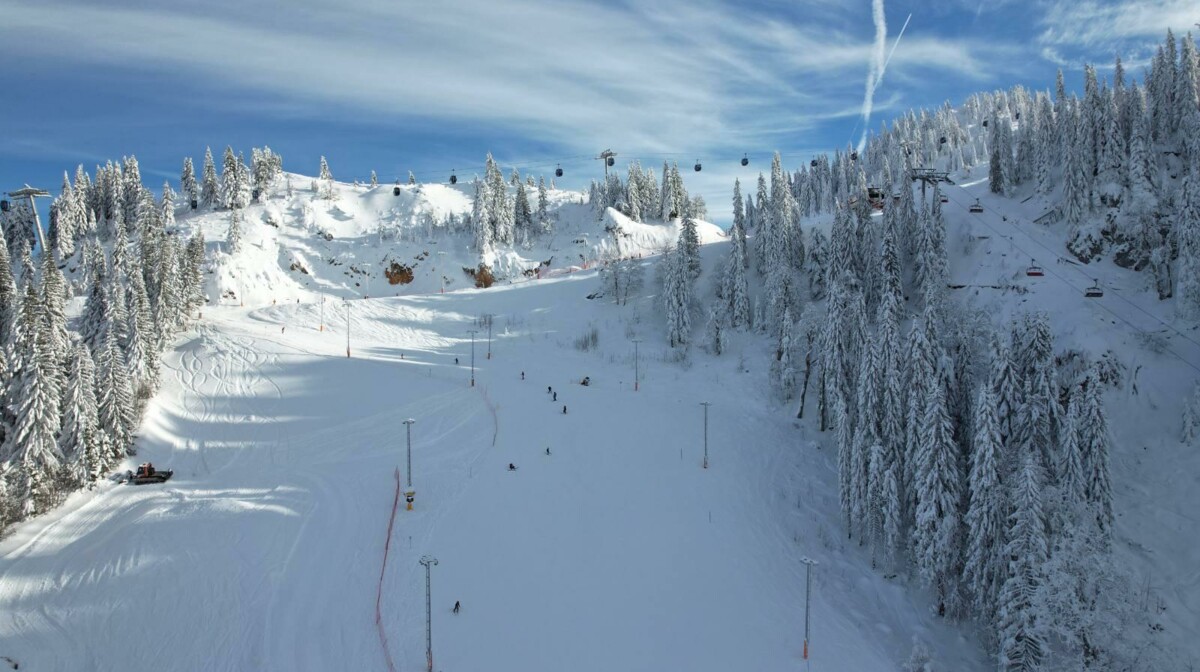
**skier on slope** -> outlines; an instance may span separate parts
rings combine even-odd
[[[512,463],[511,462],[508,466],[508,470],[510,471],[514,471],[517,470],[517,467]]]

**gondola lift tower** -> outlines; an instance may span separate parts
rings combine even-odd
[[[34,216],[35,228],[35,233],[39,248],[44,254],[46,249],[46,241],[40,223],[40,218],[37,211],[35,201],[35,197],[48,197],[51,195],[46,190],[34,188],[26,184],[24,188],[9,192],[9,196],[15,199],[28,198]]]

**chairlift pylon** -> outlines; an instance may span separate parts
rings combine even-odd
[[[1085,297],[1090,298],[1097,298],[1105,296],[1103,290],[1099,285],[1098,279],[1095,278],[1093,286],[1089,287],[1085,290]]]

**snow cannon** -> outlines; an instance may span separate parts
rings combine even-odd
[[[413,504],[415,497],[415,490],[409,490],[404,492],[406,503],[406,510],[411,511],[413,510]]]

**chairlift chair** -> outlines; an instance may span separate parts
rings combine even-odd
[[[1085,297],[1090,298],[1096,298],[1103,297],[1104,295],[1103,289],[1099,286],[1098,279],[1094,279],[1094,285],[1089,287],[1085,290]]]
[[[744,154],[744,155],[740,162],[742,166],[747,166],[749,162],[748,157],[748,156]]]
[[[562,177],[563,175],[563,170],[560,165],[558,165],[555,170],[555,176],[558,177]]]
[[[943,194],[941,194],[939,198],[941,203],[945,204],[949,202],[949,199],[947,195]]]
[[[1045,274],[1044,269],[1036,265],[1035,260],[1031,260],[1031,264],[1026,270],[1026,275],[1030,277],[1043,277]]]
[[[977,198],[975,202],[969,206],[969,212],[978,214],[979,213],[983,213],[984,209]]]

